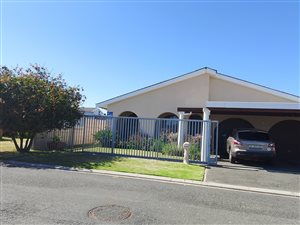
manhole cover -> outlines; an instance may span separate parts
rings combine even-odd
[[[130,217],[131,216],[131,212],[129,208],[117,205],[103,205],[105,206],[100,206],[92,209],[88,212],[88,216],[93,219],[95,219],[107,222],[115,222],[124,220]]]

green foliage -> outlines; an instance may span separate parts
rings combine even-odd
[[[189,158],[192,160],[200,160],[201,158],[201,148],[200,144],[194,143],[190,145],[189,152]]]
[[[53,140],[47,143],[48,149],[49,150],[60,150],[60,151],[65,149],[66,145],[66,143],[62,142],[59,136],[55,135],[52,139]]]
[[[192,160],[200,160],[201,158],[201,141],[202,137],[201,134],[196,134],[194,136],[192,135],[191,134],[188,138],[188,140],[190,143],[189,153],[190,157],[188,157]]]
[[[175,156],[183,156],[183,150],[178,148],[176,143],[172,142],[174,143],[167,143],[163,146],[162,151],[162,152],[164,155]]]
[[[147,150],[149,151],[153,145],[153,139],[148,136],[149,135],[141,134],[135,134],[130,136],[126,144],[126,148],[131,149]]]
[[[178,133],[174,132],[161,132],[160,137],[160,139],[164,142],[174,143],[177,142],[178,137]]]
[[[12,135],[13,141],[18,135],[20,138],[20,145],[15,144],[18,151],[23,152],[29,151],[34,137],[37,133],[58,129],[69,128],[75,125],[78,120],[82,115],[79,109],[80,105],[83,101],[84,97],[81,95],[79,87],[69,87],[60,75],[53,78],[46,68],[37,65],[33,65],[25,70],[21,68],[15,68],[11,70],[6,67],[1,67],[0,72],[0,126]],[[25,138],[26,142],[22,143]]]
[[[97,143],[100,144],[101,147],[111,147],[112,138],[112,134],[111,130],[107,129],[103,130],[101,130],[97,132],[96,132],[94,136]]]
[[[154,139],[153,141],[152,139],[152,144],[151,144],[149,149],[151,150],[149,151],[161,152],[165,144],[163,140],[159,139]]]
[[[56,135],[52,138],[52,142],[56,143],[60,142],[60,137]]]

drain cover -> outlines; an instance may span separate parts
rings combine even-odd
[[[105,206],[100,206],[92,209],[88,212],[88,216],[93,219],[95,219],[107,222],[116,222],[124,220],[130,217],[131,216],[131,212],[129,208],[117,205],[103,205]]]

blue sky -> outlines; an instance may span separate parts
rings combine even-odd
[[[70,85],[79,85],[84,88],[87,99],[84,106],[93,106],[98,102],[207,66],[218,70],[218,72],[284,91],[296,95],[300,95],[299,84],[299,1],[157,1],[63,1],[7,1],[2,1],[1,8],[2,27],[1,32],[1,63],[9,67],[18,66],[27,66],[32,63],[37,63],[45,66],[54,73],[61,73]]]

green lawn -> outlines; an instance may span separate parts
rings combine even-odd
[[[16,151],[16,149],[12,140],[11,139],[11,138],[6,137],[2,137],[0,140],[0,152],[6,152],[10,151],[8,152],[12,151],[12,152]],[[17,141],[19,141],[18,138]]]
[[[205,167],[198,165],[188,165],[178,162],[174,162],[155,160],[135,158],[105,156],[98,154],[90,154],[79,152],[61,152],[39,151],[31,151],[30,153],[22,154],[16,152],[14,145],[10,138],[3,137],[0,141],[0,160],[12,160],[24,162],[48,164],[66,166],[79,168],[107,170],[125,172],[141,174],[161,176],[184,179],[198,180],[202,181],[203,179]],[[119,149],[115,149],[115,153],[122,154],[129,154],[130,150]],[[139,156],[149,156],[149,152],[138,150],[135,151],[139,151]],[[111,149],[104,149],[102,151],[110,153]],[[102,150],[101,148],[95,148],[95,151]],[[151,153],[152,156],[159,153]],[[134,154],[132,149],[131,151],[134,155]]]
[[[12,160],[24,162],[48,164],[66,166],[79,168],[94,169],[106,170],[124,172],[142,174],[160,176],[183,179],[186,179],[202,181],[203,179],[205,167],[198,165],[188,165],[178,162],[174,162],[155,160],[135,158],[116,157],[106,156],[98,154],[90,154],[78,152],[51,152],[33,151],[29,153],[21,154],[14,151],[9,151],[5,152],[0,152],[0,160]]]

